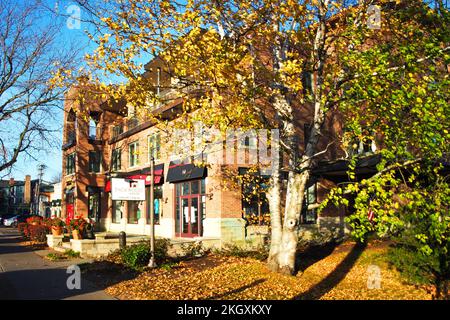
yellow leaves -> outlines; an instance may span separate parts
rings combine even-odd
[[[295,297],[303,299],[430,299],[425,290],[404,284],[396,271],[389,269],[384,260],[387,247],[384,243],[371,243],[355,263],[346,260],[355,243],[348,242],[341,245],[323,259],[309,261],[307,256],[299,256],[306,269],[294,277],[282,275],[270,271],[263,262],[248,258],[240,258],[211,255],[199,259],[181,262],[165,270],[161,268],[142,273],[137,277],[128,281],[119,281],[112,279],[111,285],[102,284],[107,292],[122,299],[157,299],[180,300],[215,299],[237,299],[241,300],[250,299],[291,299]],[[370,264],[375,264],[380,267],[382,278],[381,289],[373,290],[367,288],[367,269]],[[335,273],[337,266],[345,266],[349,270],[338,283],[335,278],[342,276]],[[96,281],[104,281],[112,276],[105,277],[96,277]],[[115,270],[112,277],[116,277],[121,273]],[[329,282],[330,289],[323,292],[323,287],[327,287]]]

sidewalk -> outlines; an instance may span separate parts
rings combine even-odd
[[[34,252],[27,248],[19,244],[19,238],[16,230],[4,227],[0,227],[0,299],[21,299],[58,300],[62,299],[83,300],[112,300],[114,298],[96,287],[81,276],[81,289],[68,290],[66,283],[68,278],[71,274],[66,273],[66,268],[70,265],[86,262],[82,260],[75,260],[58,262],[54,262],[43,259],[41,256],[46,254],[46,251]]]

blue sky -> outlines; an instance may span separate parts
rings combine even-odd
[[[45,164],[47,168],[44,175],[44,180],[49,180],[62,171],[62,153],[61,149],[63,117],[62,104],[61,102],[61,109],[56,109],[53,118],[48,125],[57,130],[56,136],[59,146],[33,153],[33,156],[39,160],[37,161],[23,155],[20,156],[18,161],[13,167],[10,175],[2,178],[6,179],[13,176],[16,180],[22,180],[26,174],[30,174],[34,180],[37,176],[37,166],[41,163]],[[79,55],[83,55],[88,52],[96,48],[89,42],[89,38],[85,35],[85,30],[89,27],[87,23],[81,22],[80,29],[71,29],[68,25],[65,15],[69,15],[68,8],[76,3],[66,0],[43,0],[44,5],[56,11],[59,15],[53,14],[49,11],[44,20],[50,21],[50,19],[60,19],[62,27],[60,36],[58,39],[58,45],[64,46],[68,43],[75,43],[82,48]],[[83,12],[81,8],[81,19],[83,19]]]

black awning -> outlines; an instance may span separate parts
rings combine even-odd
[[[96,193],[103,192],[104,188],[103,187],[91,186],[87,186],[86,189],[87,192],[90,193]]]
[[[176,182],[189,180],[198,179],[206,177],[207,173],[207,168],[202,166],[196,166],[193,164],[185,164],[181,162],[170,162],[169,168],[167,176],[167,182]]]

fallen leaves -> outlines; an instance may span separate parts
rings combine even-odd
[[[144,272],[132,279],[110,285],[106,290],[110,294],[122,299],[154,299],[177,300],[220,299],[255,299],[259,300],[272,299],[308,299],[312,298],[327,299],[431,299],[430,294],[424,289],[404,284],[396,271],[389,268],[380,257],[386,251],[385,247],[368,247],[353,265],[348,267],[349,272],[343,273],[336,271],[338,266],[344,264],[351,248],[347,243],[344,247],[337,247],[333,253],[306,268],[303,273],[293,276],[287,276],[272,272],[266,267],[265,263],[248,258],[225,257],[213,255],[190,261],[181,262],[175,267],[167,270],[161,269],[156,269]],[[367,283],[367,268],[369,264],[377,264],[381,270],[381,289],[369,289]]]

